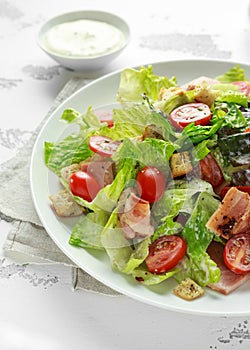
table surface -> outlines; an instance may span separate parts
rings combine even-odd
[[[82,0],[45,0],[41,1],[35,0],[18,1],[12,0],[0,0],[0,99],[1,103],[0,146],[1,162],[10,159],[29,137],[50,108],[56,96],[68,80],[77,74],[61,67],[40,50],[36,42],[38,30],[45,20],[60,13],[82,9],[95,9],[109,11],[124,17],[131,27],[131,41],[121,55],[101,71],[84,74],[88,78],[96,78],[124,67],[180,58],[207,58],[229,60],[248,63],[250,59],[250,28],[249,1],[220,0],[205,2],[190,0],[171,1],[163,0],[148,1]],[[79,348],[91,350],[102,349],[184,349],[200,350],[211,349],[250,349],[250,317],[221,317],[217,318],[170,312],[140,302],[124,296],[112,297],[84,291],[71,291],[71,268],[59,265],[29,265],[24,267],[6,257],[1,250],[0,261],[0,350],[40,350],[62,350]],[[0,248],[11,228],[10,223],[0,218]]]

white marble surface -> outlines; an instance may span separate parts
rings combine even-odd
[[[23,1],[11,0],[0,0],[0,97],[1,105],[0,128],[0,161],[3,162],[11,158],[29,137],[51,106],[55,97],[67,81],[76,74],[66,70],[59,66],[41,51],[35,41],[38,30],[45,20],[60,13],[82,9],[99,9],[113,12],[124,17],[131,27],[131,42],[122,55],[100,72],[88,73],[83,76],[94,78],[124,67],[177,58],[212,58],[250,63],[250,21],[248,0],[221,0],[205,2],[190,0],[171,1],[167,0],[144,1],[86,0],[27,0]],[[62,350],[78,348],[91,350],[136,349],[165,349],[180,350],[185,348],[194,350],[237,349],[250,349],[250,317],[233,318],[227,317],[216,318],[169,312],[139,302],[123,296],[110,297],[83,291],[73,292],[71,288],[71,272],[69,267],[49,265],[44,266],[38,265],[23,266],[5,257],[1,251],[0,259],[0,350]],[[12,225],[0,218],[0,248]]]

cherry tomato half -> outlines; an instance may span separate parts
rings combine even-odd
[[[99,184],[93,176],[83,171],[78,171],[74,173],[70,176],[69,182],[69,186],[72,193],[76,196],[81,197],[81,198],[90,202],[93,200],[101,188]]]
[[[184,256],[186,252],[186,244],[184,240],[180,237],[176,235],[171,235],[169,236],[163,236],[159,238],[155,241],[149,246],[149,253],[145,261],[148,268],[150,272],[157,274],[169,271],[170,270],[175,267]]]
[[[210,153],[208,155],[199,162],[200,166],[201,174],[202,179],[210,183],[212,186],[214,188],[220,185],[223,181],[224,180],[223,175],[221,169],[216,160]]]
[[[181,129],[193,122],[197,125],[208,125],[212,116],[209,106],[203,103],[197,103],[191,103],[179,106],[170,113],[170,120],[173,125],[174,126],[178,129]]]
[[[104,157],[110,157],[114,154],[118,147],[119,147],[120,143],[119,141],[115,141],[108,137],[106,137],[98,135],[93,135],[95,136],[91,136],[89,140],[89,148],[96,153]]]
[[[234,85],[236,85],[240,88],[238,89],[247,96],[250,94],[250,83],[246,81],[236,81],[231,83]]]
[[[229,239],[224,248],[223,256],[226,266],[232,271],[237,274],[244,274],[250,272],[250,233],[241,233],[235,235],[230,239]]]
[[[161,198],[164,193],[166,184],[165,176],[164,175],[161,171],[154,167],[150,166],[146,166],[140,170],[137,175],[136,179],[138,190],[140,194],[141,198],[149,202],[149,203],[153,203],[157,201]]]

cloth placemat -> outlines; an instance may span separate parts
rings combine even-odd
[[[17,155],[10,160],[0,165],[0,218],[8,221],[12,223],[12,229],[9,233],[3,247],[5,255],[20,263],[28,263],[63,264],[72,267],[72,285],[73,289],[81,289],[109,295],[119,295],[119,293],[104,285],[76,266],[56,245],[44,229],[33,205],[30,188],[29,177],[29,170],[31,154],[35,140],[40,130],[45,122],[56,108],[69,96],[83,86],[89,83],[90,79],[72,78],[63,88],[55,100],[53,105],[43,120],[30,139],[17,153]]]

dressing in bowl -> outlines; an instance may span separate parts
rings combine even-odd
[[[127,45],[129,38],[129,28],[126,22],[118,16],[110,13],[99,11],[79,11],[65,14],[52,18],[41,27],[38,38],[40,47],[51,57],[63,66],[75,70],[96,70],[101,68],[118,56]]]

